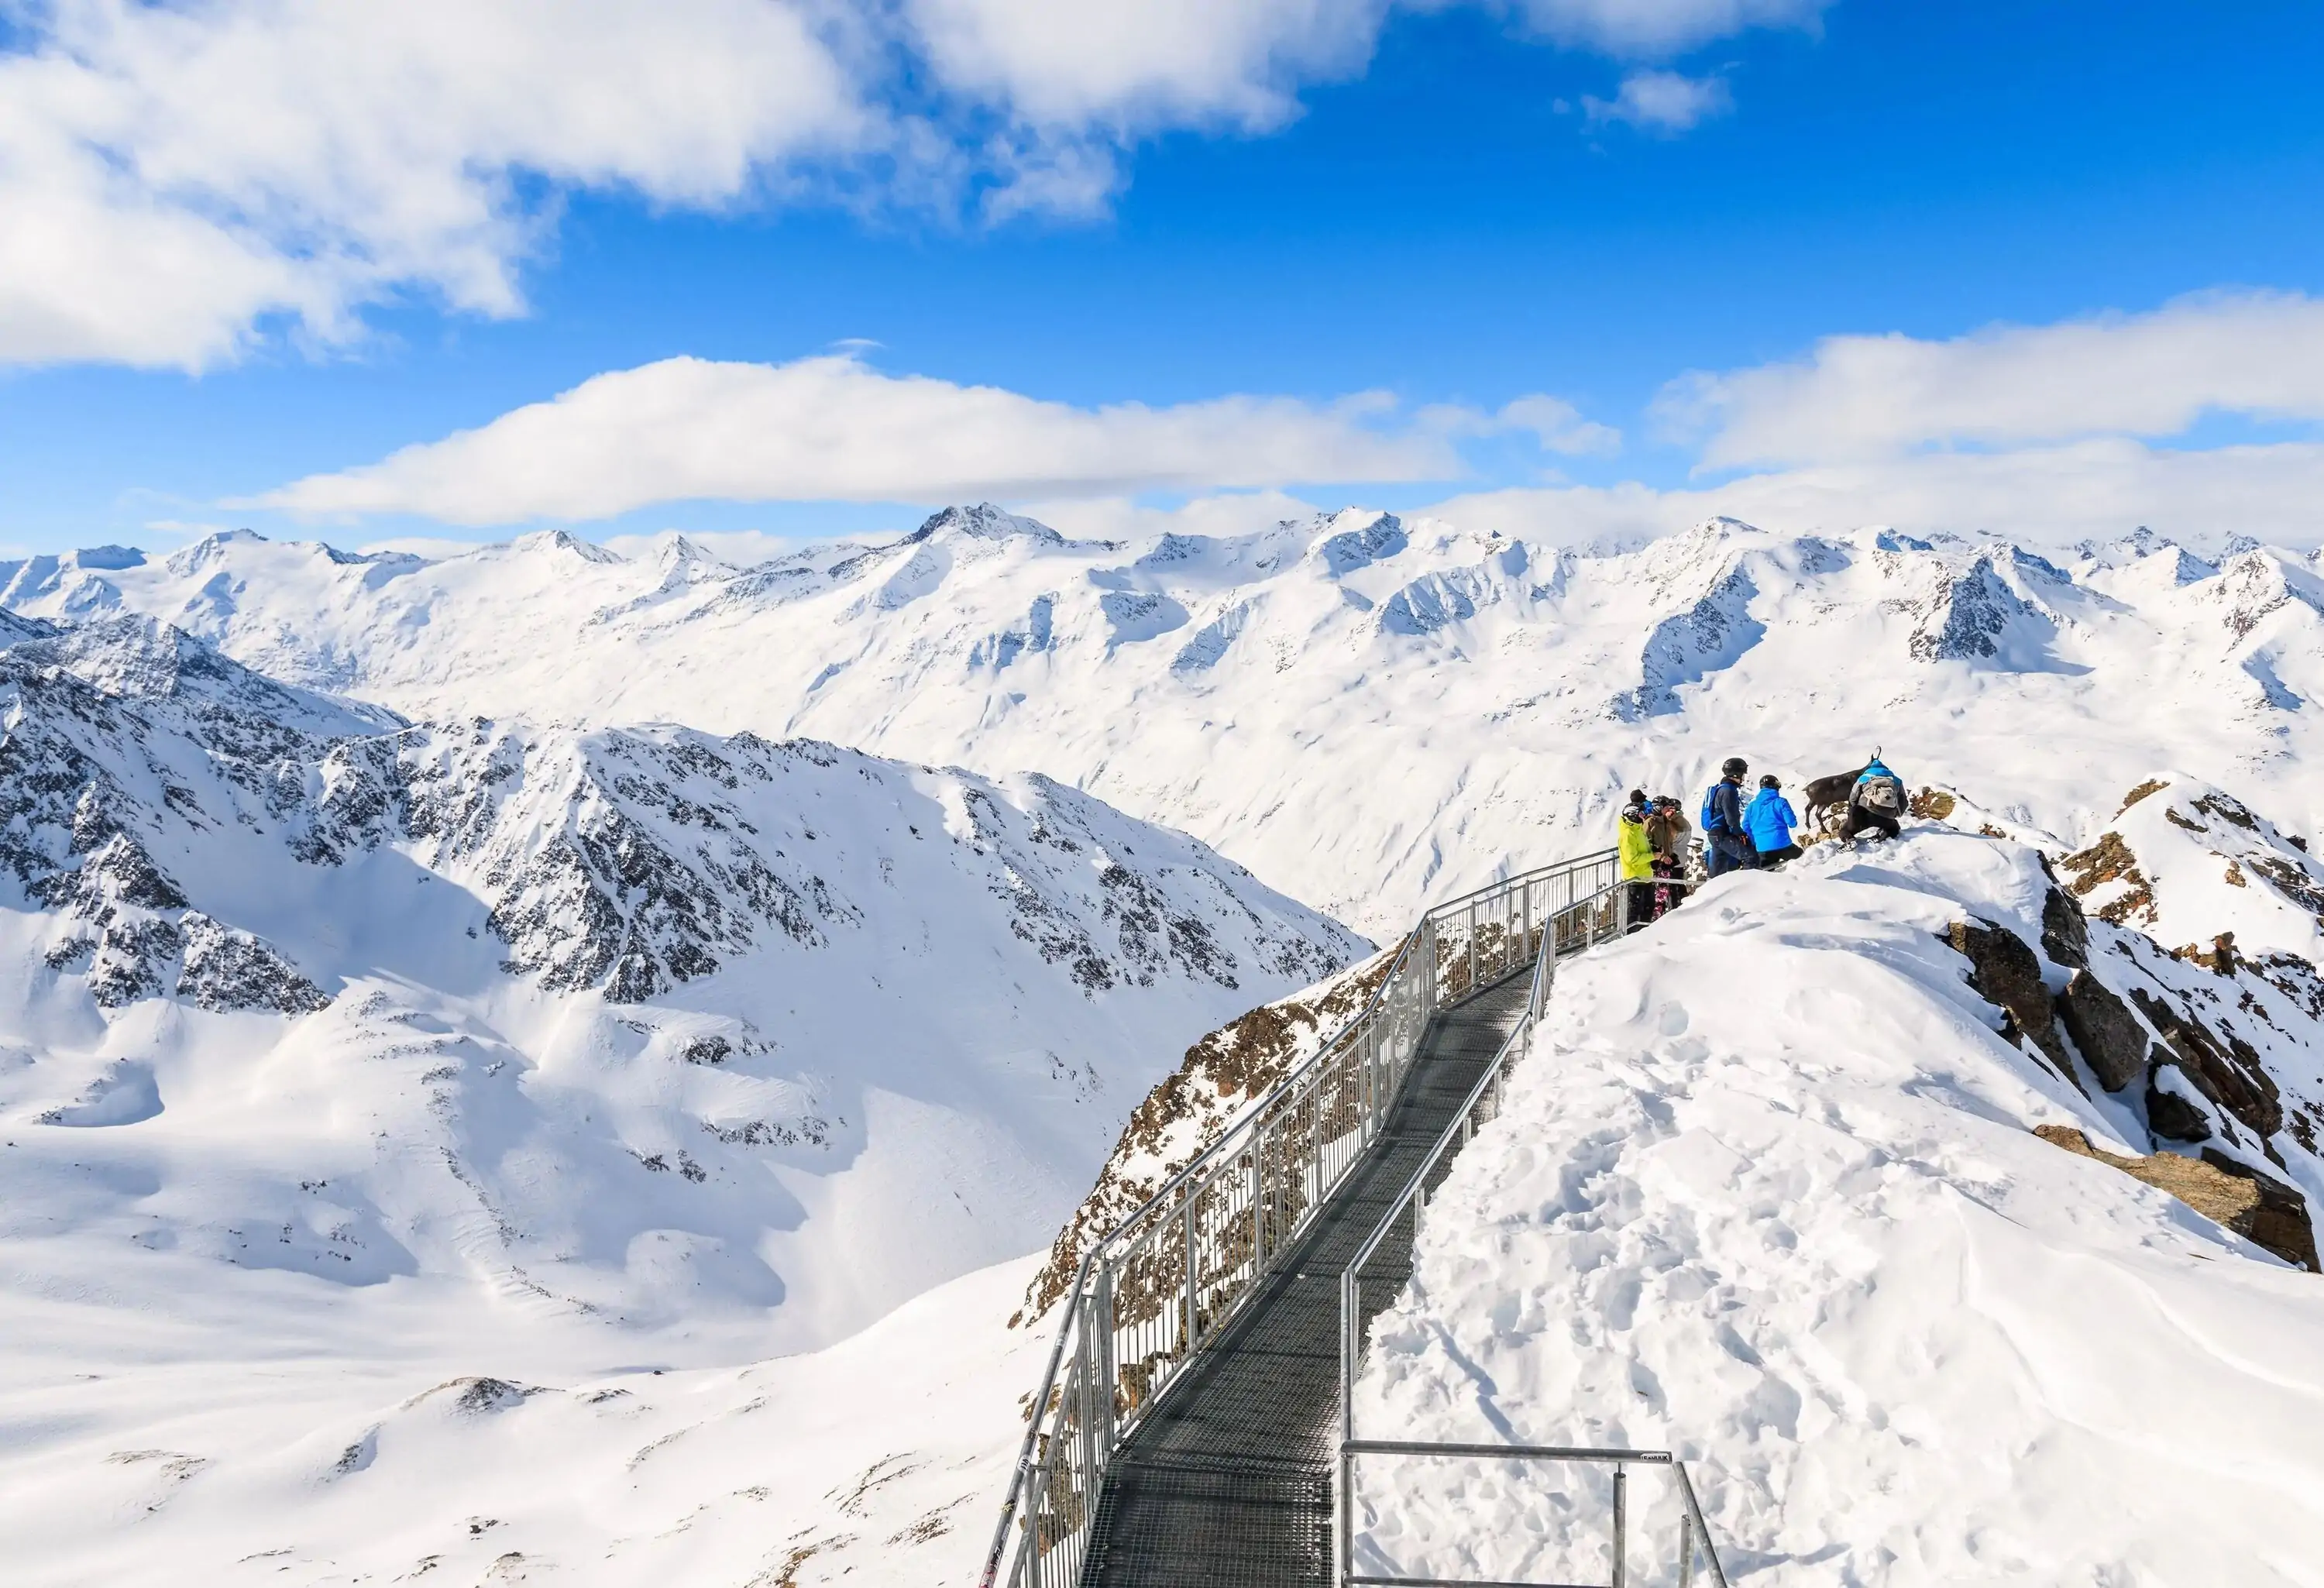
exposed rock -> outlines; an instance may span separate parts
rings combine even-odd
[[[184,961],[175,991],[214,1011],[263,1010],[291,1015],[313,1012],[328,1006],[332,999],[266,944],[249,934],[230,928],[198,912],[189,912],[181,919]]]
[[[2122,999],[2084,968],[2076,970],[2056,1000],[2056,1013],[2107,1092],[2118,1092],[2146,1073],[2151,1046],[2143,1026]]]
[[[2201,1094],[2266,1140],[2282,1129],[2283,1116],[2279,1089],[2255,1050],[2240,1038],[2230,1037],[2225,1043],[2190,1011],[2177,1008],[2141,988],[2131,994],[2140,1011],[2166,1041],[2181,1070]]]
[[[2034,1134],[2068,1151],[2101,1162],[2171,1195],[2192,1209],[2284,1260],[2312,1272],[2324,1271],[2319,1263],[2312,1223],[2304,1198],[2296,1189],[2207,1148],[2200,1159],[2166,1152],[2128,1159],[2094,1149],[2082,1131],[2061,1126],[2041,1126]]]
[[[2162,1140],[2190,1143],[2209,1140],[2214,1133],[2209,1116],[2199,1105],[2175,1092],[2166,1090],[2158,1084],[2164,1070],[2183,1074],[2175,1063],[2155,1064],[2149,1072],[2144,1101],[2150,1133]]]
[[[1364,1009],[1394,962],[1393,949],[1296,995],[1251,1010],[1188,1048],[1178,1069],[1157,1085],[1132,1114],[1093,1189],[1058,1234],[1048,1262],[1029,1285],[1020,1319],[1039,1316],[1065,1293],[1089,1249],[1233,1124],[1247,1106],[1267,1094],[1317,1048]]]
[[[2117,816],[2148,797],[2167,788],[2169,780],[2151,779],[2139,784],[2126,794]]]
[[[1946,820],[1952,815],[1957,804],[1955,797],[1947,791],[1931,787],[1923,787],[1911,796],[1908,805],[1910,814],[1925,819]]]
[[[2070,1078],[2074,1073],[2056,1029],[2052,996],[2042,978],[2040,961],[2031,947],[2007,928],[1979,920],[1953,923],[1950,932],[1950,945],[1971,962],[1970,984],[1979,994],[2006,1011],[2005,1037],[2014,1038],[2021,1034],[2030,1038],[2057,1072]]]
[[[2053,885],[2045,893],[2042,919],[2042,946],[2043,954],[2055,964],[2079,969],[2088,965],[2089,939],[2087,919],[2076,900],[2062,890]]]
[[[2108,831],[2087,849],[2065,857],[2058,863],[2071,874],[2068,886],[2075,895],[2083,899],[2112,884],[2121,883],[2121,891],[2107,899],[2095,911],[2100,919],[2116,925],[2153,923],[2157,916],[2151,882],[2138,870],[2136,858],[2118,832]]]
[[[1923,661],[1995,658],[2000,654],[2002,639],[2014,622],[2039,619],[2040,614],[2000,577],[1990,557],[1980,555],[1966,572],[1946,580],[1930,598],[1914,610],[1917,621],[1907,645],[1914,658]]]

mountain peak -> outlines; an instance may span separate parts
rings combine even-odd
[[[998,542],[1020,536],[1047,545],[1063,545],[1064,538],[1058,531],[1035,520],[1010,513],[989,502],[970,506],[950,505],[931,515],[901,543],[909,544],[922,543],[944,534]]]

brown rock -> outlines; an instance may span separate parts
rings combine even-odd
[[[2077,969],[2055,1001],[2056,1013],[2107,1092],[2117,1092],[2145,1074],[2152,1047],[2144,1028],[2122,999],[2084,969]]]
[[[2121,881],[2126,891],[2098,909],[2099,918],[2117,926],[2135,919],[2151,925],[2157,919],[2151,883],[2138,869],[2136,857],[2118,833],[2109,831],[2087,849],[2063,858],[2059,864],[2070,874],[2070,887],[2074,895],[2085,897],[2106,884]]]
[[[2192,1209],[2276,1255],[2311,1272],[2324,1271],[2319,1262],[2313,1226],[2304,1197],[2298,1190],[2207,1148],[2200,1159],[2165,1153],[2126,1159],[2095,1149],[2080,1131],[2061,1126],[2041,1126],[2034,1133],[2065,1150],[2101,1162],[2170,1194]]]
[[[1988,1001],[2001,1007],[2009,1018],[2004,1028],[2004,1036],[2029,1036],[2057,1073],[2071,1078],[2073,1072],[2056,1029],[2051,994],[2042,980],[2040,962],[2031,946],[2007,928],[1979,920],[1954,923],[1950,929],[1950,946],[1972,962],[1971,986]]]

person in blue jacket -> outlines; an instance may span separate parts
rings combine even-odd
[[[1731,757],[1722,763],[1720,780],[1705,793],[1701,810],[1700,826],[1705,837],[1707,874],[1713,878],[1736,869],[1748,869],[1756,863],[1755,852],[1745,827],[1740,790],[1742,780],[1748,773],[1748,763],[1740,757]]]
[[[1792,839],[1798,817],[1789,801],[1782,795],[1780,781],[1774,774],[1765,774],[1759,780],[1759,790],[1743,814],[1745,826],[1756,852],[1757,865],[1772,869],[1802,854],[1802,849]]]

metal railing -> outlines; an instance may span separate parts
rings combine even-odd
[[[1691,1588],[1698,1552],[1708,1563],[1715,1588],[1729,1587],[1684,1463],[1665,1451],[1359,1439],[1354,1427],[1353,1392],[1364,1343],[1361,1278],[1403,1219],[1410,1218],[1411,1253],[1416,1258],[1422,1217],[1433,1183],[1441,1183],[1457,1149],[1500,1113],[1510,1066],[1545,1012],[1558,955],[1538,957],[1527,1008],[1464,1102],[1341,1276],[1341,1389],[1339,1462],[1333,1498],[1337,1588],[1600,1588],[1585,1585],[1357,1574],[1354,1569],[1355,1463],[1365,1455],[1453,1459],[1538,1460],[1614,1466],[1610,1500],[1611,1588],[1628,1588],[1628,1467],[1632,1464],[1667,1465],[1674,1473],[1683,1505],[1677,1548],[1679,1588]],[[1627,927],[1627,889],[1615,887],[1611,912],[1585,900],[1572,907],[1582,919],[1572,928],[1554,917],[1550,925],[1562,942],[1573,934],[1593,941],[1600,920],[1610,912],[1617,934]]]
[[[1098,1496],[1111,1457],[1245,1302],[1379,1135],[1435,1010],[1461,1002],[1543,959],[1577,951],[1615,927],[1617,859],[1609,850],[1508,879],[1433,908],[1397,946],[1391,966],[1363,1010],[1086,1254],[1063,1299],[1064,1315],[1041,1385],[1027,1407],[1028,1427],[981,1582],[984,1588],[1073,1588],[1079,1582]]]

